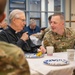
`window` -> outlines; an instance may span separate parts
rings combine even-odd
[[[61,11],[61,0],[54,0],[54,11]]]
[[[37,26],[41,26],[41,22],[40,24],[41,21],[40,18],[41,20],[41,11],[40,13],[41,7],[41,0],[30,0],[30,18],[32,18],[36,20]]]
[[[25,10],[26,8],[25,4],[26,5],[25,3],[27,2],[24,0],[9,0],[9,11],[12,11],[14,9],[18,9]]]
[[[29,24],[29,20],[32,18],[36,20],[37,21],[37,25],[41,27],[46,27],[50,26],[48,23],[48,16],[52,15],[52,14],[57,12],[61,12],[62,6],[63,8],[65,7],[61,5],[64,5],[62,1],[65,1],[63,0],[9,0],[9,12],[13,10],[14,9],[19,9],[24,10],[24,11],[26,15],[26,21],[27,25],[26,23],[27,27]]]

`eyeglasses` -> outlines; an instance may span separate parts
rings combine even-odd
[[[25,19],[18,18],[16,19],[20,19],[22,22],[26,22],[26,20]]]

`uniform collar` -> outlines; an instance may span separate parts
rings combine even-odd
[[[54,32],[51,33],[55,36],[55,39],[60,39],[64,37],[66,37],[66,30],[64,28],[64,32],[63,35],[60,35]]]

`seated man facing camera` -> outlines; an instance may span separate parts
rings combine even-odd
[[[18,46],[25,52],[31,53],[35,53],[39,51],[42,51],[40,52],[44,53],[46,52],[45,48],[41,46],[37,46],[34,44],[32,42],[29,37],[27,32],[24,32],[22,31],[26,24],[26,20],[24,11],[17,9],[16,9],[12,11],[9,16],[10,22],[10,24],[8,28],[4,30],[0,33],[0,40],[3,41],[14,44]]]
[[[36,21],[34,19],[30,19],[30,21],[29,26],[25,27],[25,29],[23,30],[28,31],[28,34],[31,35],[35,34],[40,32],[40,27],[36,25]]]
[[[75,44],[75,31],[71,28],[66,28],[65,26],[65,22],[64,17],[62,13],[57,13],[53,15],[52,15],[50,23],[51,27],[51,31],[50,29],[44,36],[44,38],[43,42],[45,47],[50,46],[54,46],[54,51],[57,52],[62,52],[66,51],[66,49],[74,48]]]
[[[30,75],[30,72],[28,64],[26,59],[25,58],[24,52],[18,47],[12,44],[7,43],[5,42],[1,42],[0,40],[0,75]],[[4,13],[3,14],[6,3],[7,0],[0,0],[0,8],[1,6],[0,13],[0,23],[3,21]]]

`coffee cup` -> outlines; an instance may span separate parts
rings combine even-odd
[[[47,53],[48,56],[52,56],[53,55],[54,47],[52,46],[48,46],[46,47]]]
[[[68,60],[70,61],[74,61],[74,49],[67,49]]]

